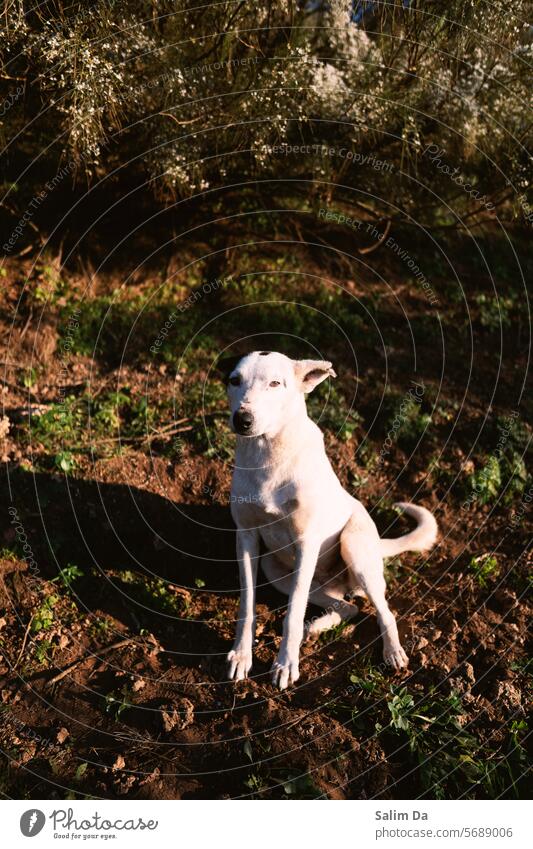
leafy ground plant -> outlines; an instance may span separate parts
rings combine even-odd
[[[481,588],[486,588],[490,579],[497,576],[499,572],[499,565],[496,557],[489,554],[483,554],[472,558],[470,562],[469,567],[476,581]]]

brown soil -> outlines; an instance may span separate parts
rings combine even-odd
[[[237,684],[225,681],[225,656],[231,646],[239,595],[233,531],[227,503],[231,472],[230,464],[187,445],[179,461],[132,444],[122,455],[81,461],[74,475],[29,469],[29,464],[45,452],[34,446],[34,455],[17,439],[16,422],[29,404],[48,403],[55,398],[56,340],[54,325],[19,327],[8,337],[17,290],[13,263],[6,284],[2,331],[5,335],[4,408],[14,425],[3,441],[2,534],[5,548],[13,547],[17,536],[8,509],[15,506],[38,569],[34,576],[27,562],[7,556],[0,561],[0,697],[4,709],[0,740],[6,761],[1,790],[9,796],[64,798],[72,794],[105,798],[272,798],[323,794],[327,798],[412,798],[425,792],[405,738],[375,734],[375,723],[390,719],[382,694],[372,701],[350,683],[350,673],[379,669],[385,677],[384,693],[401,684],[423,699],[433,690],[444,699],[454,690],[462,699],[461,725],[477,738],[479,758],[506,756],[511,723],[524,720],[528,702],[525,641],[532,610],[526,598],[528,563],[526,522],[507,534],[508,509],[477,504],[461,512],[457,496],[444,497],[427,476],[428,453],[410,458],[396,446],[379,474],[364,468],[355,458],[356,437],[346,443],[327,435],[328,450],[341,479],[354,490],[354,474],[360,477],[359,497],[372,508],[385,491],[416,493],[416,499],[437,511],[442,540],[428,559],[408,554],[391,574],[389,595],[410,660],[409,670],[397,676],[383,670],[375,615],[368,605],[348,629],[303,649],[299,684],[282,694],[271,687],[268,673],[279,644],[286,599],[262,583],[258,592],[258,631],[252,678]],[[78,356],[72,368],[73,387],[91,375],[92,392],[113,382],[113,371]],[[472,557],[497,546],[499,573],[482,588],[467,567]],[[481,358],[465,411],[466,424],[487,408]],[[132,572],[165,582],[165,605],[157,607],[130,581]],[[58,594],[52,627],[35,636],[30,626],[46,594]],[[66,564],[74,563],[84,572],[69,594],[52,581]],[[35,362],[35,352],[41,368],[38,388],[29,395],[19,379],[21,370]],[[450,352],[446,381],[459,383],[463,372],[460,352]],[[127,383],[136,388],[146,385],[145,369],[128,364]],[[473,778],[463,789],[471,796],[491,794]],[[172,377],[162,372],[158,392],[172,396]],[[37,662],[35,651],[47,639],[47,661]],[[398,520],[388,534],[402,533],[408,525]],[[465,450],[453,443],[449,449],[459,460]],[[391,516],[375,512],[384,530]],[[371,402],[361,387],[361,406]]]

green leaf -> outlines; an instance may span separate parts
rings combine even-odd
[[[87,770],[88,765],[87,762],[82,762],[77,768],[75,774],[75,780],[79,781],[83,777]]]

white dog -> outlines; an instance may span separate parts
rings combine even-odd
[[[237,554],[240,576],[241,596],[235,645],[229,655],[229,678],[244,679],[251,669],[255,622],[255,591],[261,539],[267,552],[260,560],[267,579],[289,598],[279,653],[272,669],[273,682],[282,689],[299,678],[299,648],[304,636],[304,617],[308,601],[329,611],[306,628],[308,638],[358,614],[358,607],[344,596],[367,596],[375,606],[383,644],[385,661],[397,670],[409,663],[399,640],[396,622],[385,598],[386,586],[383,573],[383,559],[403,552],[428,550],[437,540],[437,524],[431,513],[423,507],[405,503],[397,505],[419,522],[415,530],[397,539],[380,539],[375,524],[362,504],[343,489],[326,456],[321,429],[308,417],[304,397],[328,376],[336,376],[329,361],[293,360],[277,352],[259,351],[239,359],[229,373],[228,393],[232,426],[237,435],[236,460],[231,493],[231,511],[237,527]]]

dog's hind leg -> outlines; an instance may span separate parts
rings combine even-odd
[[[324,614],[306,622],[304,638],[311,641],[323,631],[335,626],[341,622],[356,617],[359,607],[344,600],[342,583],[334,584],[332,580],[322,585],[316,578],[312,581],[309,596],[309,602],[326,610]],[[290,572],[276,559],[275,555],[268,553],[261,558],[261,567],[270,584],[284,594],[289,596],[292,577]]]
[[[408,658],[400,643],[396,621],[385,597],[386,585],[383,573],[383,562],[380,550],[380,540],[375,525],[366,512],[356,510],[341,533],[341,556],[347,568],[351,571],[354,582],[361,587],[376,609],[378,622],[383,642],[383,654],[385,661],[395,669],[400,669],[408,665]]]

